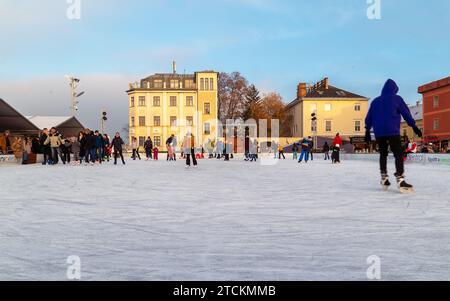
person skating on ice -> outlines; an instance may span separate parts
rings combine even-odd
[[[305,163],[307,163],[309,159],[309,145],[310,145],[308,140],[305,136],[301,142],[301,152],[300,157],[298,163],[301,163],[305,158]]]
[[[188,132],[185,136],[183,141],[183,145],[184,151],[186,158],[186,168],[189,168],[191,165],[191,156],[195,168],[197,165],[197,161],[195,155],[195,139],[192,133]]]
[[[391,185],[388,174],[387,167],[387,161],[389,149],[394,153],[396,170],[395,176],[397,180],[397,184],[401,192],[411,192],[414,187],[405,181],[403,155],[403,151],[400,133],[401,116],[406,121],[409,126],[413,128],[414,132],[417,136],[422,137],[422,132],[417,126],[415,121],[408,107],[402,97],[398,95],[399,89],[394,80],[388,79],[383,88],[381,96],[374,99],[371,105],[365,121],[366,129],[366,142],[371,143],[371,130],[373,127],[376,140],[379,146],[380,159],[381,184],[385,190]]]
[[[123,155],[123,145],[125,144],[123,140],[120,136],[120,134],[121,133],[117,132],[111,143],[110,147],[114,148],[114,165],[117,165],[117,159],[120,155],[120,157],[124,166],[125,165],[125,161]]]

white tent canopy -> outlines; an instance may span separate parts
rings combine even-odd
[[[74,117],[70,116],[27,116],[28,120],[31,121],[35,125],[41,130],[45,128],[49,129],[53,127],[57,128],[60,133],[67,137],[70,136],[77,136],[79,132],[86,128]]]

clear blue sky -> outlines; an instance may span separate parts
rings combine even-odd
[[[45,114],[51,109],[54,114],[68,113],[65,74],[75,74],[82,78],[86,94],[80,107],[80,113],[88,123],[94,123],[101,107],[107,106],[114,115],[114,128],[127,123],[126,96],[127,83],[155,72],[170,72],[172,58],[177,60],[179,73],[207,69],[229,72],[238,71],[263,91],[278,91],[287,103],[295,97],[297,82],[314,82],[325,76],[330,78],[331,84],[371,98],[376,97],[388,76],[397,81],[406,100],[412,103],[420,98],[416,91],[419,85],[450,75],[450,41],[448,35],[450,28],[450,0],[382,0],[381,20],[369,20],[366,15],[368,5],[365,0],[193,0],[189,1],[175,0],[81,0],[81,20],[68,20],[66,16],[67,0],[0,0],[0,96],[28,114]]]

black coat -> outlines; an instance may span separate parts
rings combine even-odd
[[[122,146],[125,144],[122,138],[120,136],[119,138],[115,137],[114,138],[111,143],[111,146],[114,147],[115,152],[116,151],[122,151]]]
[[[47,140],[48,136],[47,134],[42,133],[39,139],[40,149],[41,147],[41,152],[44,154],[51,154],[51,151],[50,144],[45,145],[45,141]]]
[[[94,134],[92,133],[91,133],[85,136],[85,148],[86,150],[95,148],[96,142],[96,138]]]

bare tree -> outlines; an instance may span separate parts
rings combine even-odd
[[[220,73],[219,78],[218,86],[219,102],[219,118],[224,125],[227,119],[234,119],[238,118],[242,116],[245,108],[245,104],[246,100],[245,97],[247,90],[248,83],[246,79],[238,72],[234,72],[230,74],[226,73]]]

